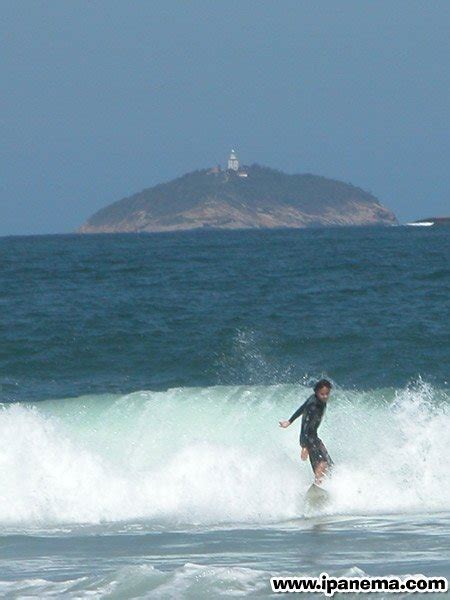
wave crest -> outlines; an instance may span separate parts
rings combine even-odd
[[[0,413],[0,435],[3,442],[0,457],[0,524],[98,523],[104,521],[150,520],[158,524],[266,523],[299,517],[304,513],[303,495],[312,478],[309,464],[299,462],[297,422],[286,431],[278,428],[278,419],[287,418],[311,391],[302,386],[280,385],[274,386],[193,388],[175,389],[164,392],[139,392],[125,396],[101,396],[41,402],[34,405],[4,405]],[[450,489],[444,485],[449,469],[445,454],[450,444],[450,418],[446,393],[420,382],[405,389],[361,393],[339,390],[334,393],[320,432],[336,464],[334,478],[328,483],[333,499],[327,510],[333,513],[367,513],[450,510]]]

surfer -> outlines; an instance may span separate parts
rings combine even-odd
[[[315,483],[320,484],[323,478],[329,471],[333,463],[324,444],[317,434],[317,430],[322,420],[330,394],[332,386],[328,380],[322,379],[315,384],[314,389],[314,394],[309,397],[294,413],[289,420],[282,420],[279,423],[282,428],[286,428],[301,415],[303,414],[300,435],[301,459],[304,461],[309,458],[315,477]]]

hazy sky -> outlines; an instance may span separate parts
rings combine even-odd
[[[256,162],[291,172],[309,172],[348,181],[372,192],[403,221],[420,217],[450,214],[450,34],[450,2],[446,0],[327,1],[307,0],[160,0],[136,1],[2,0],[0,73],[2,86],[0,113],[1,171],[0,188],[0,235],[73,231],[95,210],[120,198],[193,169],[225,162],[231,146],[235,146],[243,163]]]

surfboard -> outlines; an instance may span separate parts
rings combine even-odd
[[[313,483],[307,491],[306,493],[305,500],[308,506],[315,509],[319,509],[324,507],[327,503],[329,499],[329,493],[321,487]]]

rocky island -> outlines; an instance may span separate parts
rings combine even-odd
[[[293,228],[336,226],[396,225],[397,220],[394,214],[380,203],[372,194],[348,183],[309,174],[288,174],[270,168],[257,165],[240,167],[234,153],[231,154],[226,171],[219,167],[191,172],[169,182],[160,184],[113,203],[95,213],[79,229],[79,233],[126,232],[155,232],[197,229]]]

